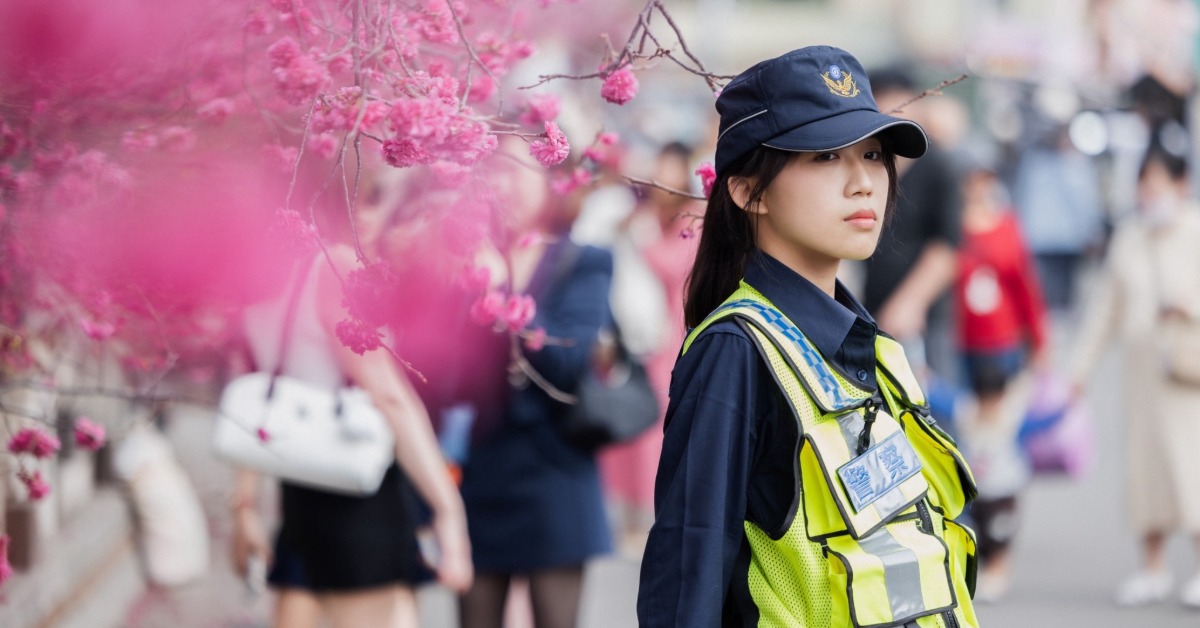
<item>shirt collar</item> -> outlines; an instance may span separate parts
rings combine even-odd
[[[761,293],[787,316],[827,359],[837,355],[853,325],[860,319],[875,331],[876,325],[874,320],[840,280],[835,283],[835,294],[832,298],[810,281],[766,253],[756,250],[750,257],[745,274],[745,281]]]

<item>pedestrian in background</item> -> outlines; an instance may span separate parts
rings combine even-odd
[[[948,439],[927,418],[928,410],[899,344],[879,331],[870,315],[836,278],[842,260],[870,257],[896,200],[896,155],[919,158],[928,145],[920,125],[878,113],[866,73],[850,54],[832,47],[814,45],[761,62],[734,78],[717,97],[720,126],[713,186],[688,287],[685,315],[690,332],[674,369],[655,493],[656,516],[643,558],[638,601],[639,624],[645,628],[730,626],[977,625],[966,583],[973,546],[968,532],[955,521],[973,492],[969,471]]]
[[[651,385],[658,396],[660,412],[665,413],[672,368],[685,334],[683,307],[685,282],[694,260],[697,240],[693,235],[700,209],[693,198],[658,188],[646,188],[638,205],[627,221],[613,249],[616,267],[612,296],[614,316],[628,345],[645,364]],[[630,442],[612,446],[600,455],[606,490],[618,525],[616,532],[623,549],[639,557],[653,518],[653,494],[654,476],[662,443],[662,429],[660,423]],[[663,146],[656,157],[652,180],[675,190],[689,192],[692,179],[692,150],[682,143],[672,142]],[[643,276],[636,281],[630,281],[631,267]],[[655,298],[659,303],[646,303]]]
[[[322,231],[330,238],[328,260],[322,253],[299,260],[291,276],[301,289],[292,314],[292,330],[282,374],[335,389],[348,382],[365,390],[395,433],[396,461],[376,493],[364,497],[344,495],[282,482],[280,528],[272,548],[259,513],[259,477],[251,471],[239,471],[232,502],[234,520],[233,559],[239,573],[247,576],[253,559],[269,564],[268,583],[278,592],[272,624],[288,628],[316,627],[326,618],[336,627],[416,627],[419,621],[413,587],[421,580],[416,532],[417,520],[412,492],[414,488],[432,511],[432,529],[439,549],[433,565],[439,581],[453,590],[466,590],[473,578],[463,503],[444,464],[428,413],[404,372],[387,352],[380,350],[357,354],[337,340],[335,326],[348,316],[343,304],[341,278],[359,265],[347,224]],[[245,311],[245,333],[258,370],[272,371],[279,354],[276,338],[286,312],[290,290]],[[355,210],[357,238],[370,260],[377,260],[376,248],[386,216],[396,209],[386,202],[391,195],[364,194],[367,201]]]
[[[982,568],[976,593],[978,601],[996,601],[1008,591],[1010,578],[1009,548],[1017,530],[1017,496],[1028,481],[1031,472],[1018,447],[1017,434],[1028,405],[1031,383],[1029,374],[1018,384],[1014,380],[1033,365],[1044,366],[1047,360],[1046,314],[1036,271],[1021,234],[1020,225],[994,168],[981,160],[968,167],[964,178],[963,233],[958,259],[958,274],[954,289],[958,344],[963,360],[963,373],[974,400],[955,426],[980,491],[970,510],[977,531]]]
[[[1084,307],[1085,318],[1077,340],[1072,371],[1077,391],[1083,388],[1105,348],[1118,340],[1123,353],[1122,374],[1126,428],[1124,442],[1127,465],[1126,489],[1129,523],[1140,541],[1141,565],[1117,588],[1116,601],[1123,605],[1139,605],[1163,601],[1173,592],[1175,582],[1166,561],[1165,546],[1169,534],[1179,531],[1191,536],[1200,560],[1200,456],[1196,456],[1195,445],[1200,442],[1200,424],[1195,413],[1200,404],[1200,385],[1183,383],[1172,378],[1164,365],[1174,339],[1169,332],[1176,325],[1200,325],[1200,212],[1189,198],[1187,158],[1153,143],[1144,158],[1138,176],[1138,207],[1135,214],[1118,225],[1109,248],[1101,282]],[[1180,594],[1183,604],[1200,609],[1200,569],[1183,584]]]
[[[462,486],[477,574],[473,586],[460,598],[460,615],[463,628],[499,628],[502,624],[513,578],[527,578],[535,625],[539,628],[570,628],[576,624],[586,560],[610,552],[612,543],[604,509],[598,466],[594,454],[567,443],[556,424],[570,408],[530,378],[538,376],[559,391],[574,392],[589,366],[593,344],[610,319],[608,304],[613,262],[609,251],[570,242],[557,198],[551,196],[545,170],[530,158],[528,147],[518,139],[505,137],[487,165],[487,178],[505,222],[500,237],[508,263],[492,265],[494,287],[532,296],[538,306],[530,326],[546,330],[545,346],[516,348],[536,373],[512,372],[510,395],[504,400],[501,421],[474,444],[463,470]]]
[[[1048,308],[1057,312],[1070,312],[1075,306],[1080,267],[1087,254],[1103,238],[1105,216],[1100,196],[1101,184],[1099,174],[1092,158],[1080,152],[1070,140],[1067,127],[1059,125],[1047,131],[1019,155],[1015,168],[1013,183],[1014,205],[1018,211],[1026,241],[1035,260]]]
[[[931,141],[928,152],[918,160],[897,159],[899,193],[896,208],[885,225],[877,249],[866,261],[862,304],[878,319],[880,327],[904,344],[907,352],[919,370],[926,366],[946,381],[957,384],[959,364],[953,341],[953,309],[948,295],[956,274],[956,253],[961,235],[961,183],[959,171],[945,148]],[[923,101],[914,99],[919,95],[915,80],[907,70],[890,66],[871,73],[873,89],[880,111],[888,112],[901,108],[895,115],[924,124]]]

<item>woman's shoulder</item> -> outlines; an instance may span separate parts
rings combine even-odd
[[[684,389],[698,386],[702,390],[721,395],[733,389],[750,389],[756,387],[759,380],[769,380],[762,371],[765,367],[756,345],[749,335],[735,319],[727,318],[714,323],[692,336],[677,360],[672,372],[672,389],[675,395]]]
[[[741,351],[757,353],[756,345],[747,331],[734,317],[726,317],[711,323],[698,332],[689,329],[687,346],[689,352],[704,353],[718,348],[722,351]]]

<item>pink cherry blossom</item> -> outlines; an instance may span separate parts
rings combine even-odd
[[[96,321],[89,318],[80,318],[79,323],[81,328],[88,337],[94,340],[101,341],[105,340],[113,336],[116,332],[116,326],[112,323],[104,321]]]
[[[450,254],[462,258],[477,253],[481,245],[487,240],[489,233],[488,225],[491,218],[492,209],[487,204],[461,198],[454,211],[441,216],[438,225],[438,239]]]
[[[298,42],[290,36],[285,36],[270,46],[267,50],[268,57],[272,66],[277,67],[285,66],[293,60],[301,55],[302,51]]]
[[[468,290],[474,292],[481,292],[487,289],[492,283],[490,268],[479,266],[481,267],[468,267],[464,269],[460,280],[462,285]]]
[[[317,249],[319,239],[315,226],[296,211],[281,208],[276,210],[269,232],[270,237],[277,238],[286,251],[295,257],[306,256]]]
[[[620,105],[625,104],[636,96],[639,86],[637,79],[631,69],[627,67],[623,67],[609,74],[604,80],[601,90],[601,96],[608,101]]]
[[[211,122],[221,122],[228,118],[234,111],[234,102],[228,98],[217,98],[206,103],[197,110],[198,117]]]
[[[0,585],[2,585],[13,575],[13,569],[8,557],[8,550],[10,539],[9,534],[2,534],[0,537]]]
[[[385,140],[382,145],[382,149],[385,160],[391,166],[400,168],[429,163],[433,158],[421,146],[411,139],[407,138]]]
[[[327,63],[327,68],[330,73],[334,75],[341,74],[350,71],[353,67],[353,59],[351,55],[347,54],[333,56]]]
[[[396,82],[396,91],[413,99],[432,98],[452,108],[456,106],[460,95],[460,84],[457,78],[448,74],[439,74],[441,68],[435,68],[434,71],[418,71]]]
[[[459,40],[453,14],[450,11],[447,0],[427,0],[423,3],[422,12],[412,14],[417,17],[418,30],[425,39],[432,43],[442,43],[451,44]],[[463,2],[454,2],[454,10],[461,19],[466,19],[467,8]]]
[[[255,10],[247,16],[244,26],[246,33],[252,35],[269,35],[273,30],[274,26],[269,17],[259,10]]]
[[[187,152],[194,148],[197,140],[194,131],[189,128],[177,125],[165,128],[160,134],[160,144],[173,152]]]
[[[535,94],[529,98],[527,110],[522,114],[520,121],[524,124],[535,126],[555,120],[559,114],[562,107],[558,96],[549,93]]]
[[[619,136],[617,133],[609,132],[603,132],[597,136],[597,142],[602,145],[607,146],[612,146],[619,143]]]
[[[538,140],[531,143],[530,148],[531,155],[541,164],[546,167],[552,167],[562,162],[569,156],[570,148],[568,141],[555,122],[546,122],[544,125],[547,138],[543,140]]]
[[[516,332],[526,327],[533,319],[536,313],[536,303],[530,295],[512,295],[508,300],[502,313],[502,317],[509,331]]]
[[[563,195],[567,195],[574,191],[591,183],[593,174],[584,168],[579,167],[575,169],[569,176],[557,177],[551,183],[551,188],[556,194]]]
[[[25,471],[18,472],[18,478],[25,486],[28,492],[29,500],[34,501],[39,501],[51,492],[49,484],[44,479],[40,471],[35,470],[31,472]]]
[[[473,77],[471,83],[468,93],[468,102],[475,103],[485,102],[495,94],[498,86],[491,77],[485,74]]]
[[[317,154],[326,159],[331,159],[338,153],[339,145],[339,139],[331,133],[320,133],[309,138],[309,147]]]
[[[335,327],[335,334],[341,343],[357,354],[361,355],[368,351],[374,350],[382,346],[381,335],[378,330],[370,327],[356,319],[349,319],[339,322]],[[260,439],[264,435],[260,433]]]
[[[259,427],[256,431],[256,436],[261,443],[265,443],[269,442],[271,437],[269,432],[267,431],[265,427]]]
[[[8,441],[8,451],[14,454],[28,454],[40,459],[49,457],[60,449],[61,444],[58,438],[36,428],[23,428]]]
[[[75,423],[74,436],[76,444],[81,448],[90,451],[95,451],[101,448],[105,444],[106,438],[105,428],[101,425],[94,422],[89,417],[79,417]]]
[[[398,300],[401,296],[401,290],[396,273],[388,262],[380,261],[355,269],[346,275],[343,284],[343,303],[351,317],[374,329],[388,323],[398,306]]]
[[[299,154],[299,150],[297,146],[284,146],[277,144],[268,144],[263,147],[263,153],[266,158],[278,166],[278,171],[284,173],[288,173],[292,172],[297,158]]]
[[[701,179],[703,194],[706,198],[711,196],[712,189],[716,179],[716,174],[714,166],[711,162],[702,162],[695,172]]]
[[[436,179],[440,184],[455,187],[461,186],[467,182],[472,172],[471,167],[448,161],[437,161],[430,165],[429,168]]]
[[[529,330],[524,336],[523,343],[526,349],[534,352],[542,350],[544,348],[547,335],[545,329],[540,327]]]
[[[125,149],[133,151],[147,151],[156,147],[158,143],[158,137],[154,134],[145,130],[133,130],[124,132],[122,137],[121,144]]]
[[[457,82],[450,83],[440,78],[407,80],[405,91],[412,93],[426,92],[430,95],[399,99],[392,104],[386,120],[395,131],[395,136],[384,142],[384,155],[389,164],[398,167],[431,163],[440,159],[463,165],[471,165],[492,154],[498,142],[486,123],[473,119],[474,112],[469,107],[459,108],[454,92],[441,93],[452,85],[457,88]]]
[[[315,96],[329,80],[328,69],[302,50],[296,40],[288,36],[271,45],[267,50],[271,65],[276,88],[287,101],[293,104],[300,104]]]
[[[473,321],[482,325],[490,325],[497,321],[505,310],[505,299],[504,294],[498,291],[491,291],[477,299],[470,309],[470,315]]]

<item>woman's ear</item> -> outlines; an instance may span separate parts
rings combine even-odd
[[[760,202],[755,203],[749,208],[751,191],[753,188],[753,181],[747,177],[733,176],[727,180],[728,189],[732,200],[738,207],[750,213],[763,213]]]

